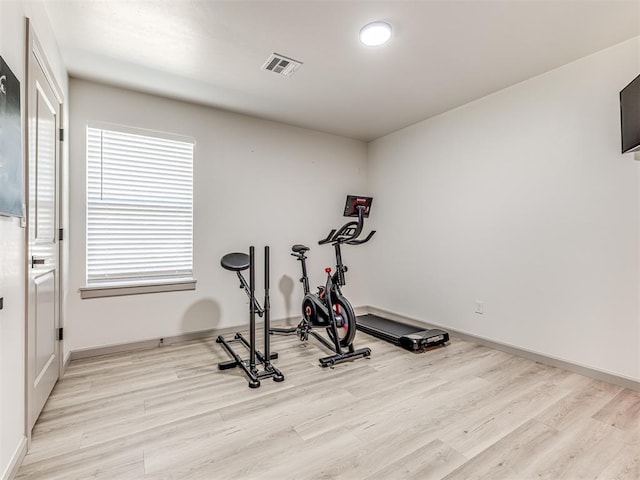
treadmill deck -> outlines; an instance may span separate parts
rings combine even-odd
[[[411,351],[419,351],[438,346],[445,345],[449,340],[449,334],[443,330],[437,329],[422,329],[422,328],[370,314],[357,317],[357,328],[366,333],[390,342]]]

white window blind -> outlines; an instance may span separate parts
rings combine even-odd
[[[139,283],[192,278],[193,274],[193,142],[181,141],[123,130],[90,127],[87,133],[87,286],[124,283]]]

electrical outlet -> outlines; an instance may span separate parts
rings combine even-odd
[[[485,310],[485,302],[481,300],[476,300],[475,303],[475,313],[480,315],[484,314]]]

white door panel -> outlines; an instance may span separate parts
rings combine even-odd
[[[35,197],[36,207],[34,239],[36,243],[43,243],[48,245],[55,241],[56,186],[56,129],[57,113],[55,107],[50,103],[46,86],[42,85],[38,82],[36,86],[37,104],[37,124],[36,187]]]
[[[55,274],[51,271],[34,279],[34,288],[36,315],[38,321],[35,325],[35,374],[34,376],[36,385],[41,379],[38,375],[45,371],[49,365],[55,358],[55,318],[56,314],[55,289]]]
[[[60,142],[59,138],[61,97],[47,72],[46,60],[30,26],[28,26],[29,36],[28,47],[29,55],[27,73],[27,167],[28,189],[27,195],[28,211],[27,229],[28,236],[27,363],[27,428],[30,433],[60,374],[60,344],[58,337],[60,303],[59,286],[59,247],[57,238],[59,210],[59,163]]]

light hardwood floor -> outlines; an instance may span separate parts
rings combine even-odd
[[[264,379],[260,388],[252,390],[239,370],[217,371],[217,362],[228,358],[213,338],[142,351],[72,361],[63,379],[58,383],[35,427],[31,449],[18,473],[19,479],[383,479],[640,479],[640,393],[454,338],[449,346],[421,354],[413,354],[358,332],[356,345],[372,347],[372,357],[324,369],[316,361],[324,353],[317,342],[300,343],[295,336],[272,336],[272,348],[281,356],[275,362],[285,375],[283,384]]]

